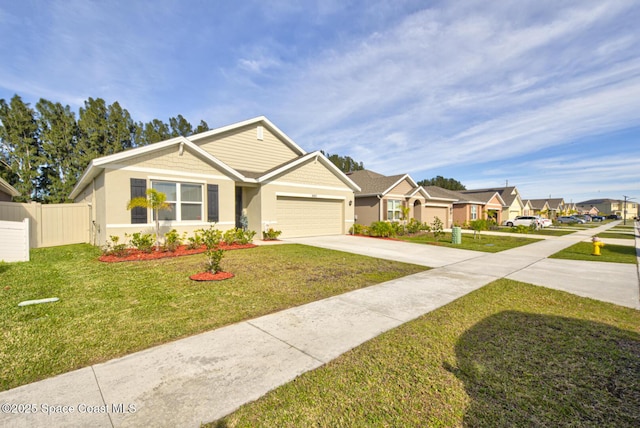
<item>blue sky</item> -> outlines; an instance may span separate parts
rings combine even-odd
[[[399,0],[382,1],[202,0],[164,1],[11,0],[0,2],[0,98],[9,99],[16,93],[33,106],[40,97],[70,105],[76,111],[88,97],[100,97],[111,103],[117,100],[137,120],[163,119],[181,114],[195,125],[203,118],[212,129],[264,114],[306,151],[321,149],[362,160],[367,168],[385,174],[409,173],[417,180],[438,175],[455,178],[470,188],[517,185],[524,198],[562,197],[573,202],[594,198],[640,197],[640,2],[604,0],[423,1]]]

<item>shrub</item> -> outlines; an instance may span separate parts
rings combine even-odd
[[[256,234],[256,232],[251,230],[243,230],[240,239],[240,244],[247,244],[252,243],[254,238]]]
[[[379,237],[390,237],[395,236],[396,231],[394,227],[390,222],[382,221],[378,221],[373,223],[369,227],[369,232],[370,236]]]
[[[196,249],[202,246],[203,242],[202,235],[200,234],[200,230],[196,230],[195,232],[194,230],[194,235],[188,238],[188,243],[187,245],[188,249]]]
[[[512,227],[512,231],[516,233],[526,234],[529,233],[531,227],[523,225],[519,225],[517,226]]]
[[[165,234],[165,242],[164,247],[167,251],[174,252],[182,244],[182,240],[176,229],[173,229]]]
[[[349,233],[353,235],[362,235],[364,226],[360,224],[355,224],[349,229]]]
[[[127,246],[126,242],[124,243],[119,243],[119,237],[112,235],[102,248],[103,255],[112,255],[120,257],[125,256],[127,251]]]
[[[155,241],[154,235],[149,234],[145,234],[138,232],[132,234],[131,243],[135,248],[142,252],[149,253],[152,251]]]
[[[426,223],[423,223],[414,218],[412,218],[408,223],[406,227],[408,232],[408,233],[415,234],[423,230],[430,230],[430,226],[425,222]]]
[[[277,230],[272,229],[274,228],[270,228],[266,231],[262,231],[263,236],[263,240],[275,240],[279,237],[282,232]]]
[[[237,231],[239,230],[241,234],[243,230],[234,228],[226,231],[223,236],[222,241],[227,245],[232,245],[237,242]]]

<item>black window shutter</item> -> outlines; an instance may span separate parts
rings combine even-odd
[[[218,185],[207,184],[207,201],[208,199],[207,214],[208,222],[219,222],[219,200]]]
[[[140,179],[130,178],[131,195],[131,199],[138,197],[146,197],[146,179]],[[138,207],[131,210],[131,224],[147,224],[147,209]]]

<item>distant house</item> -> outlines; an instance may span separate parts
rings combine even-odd
[[[74,201],[90,203],[92,208],[93,242],[102,245],[109,236],[142,231],[152,233],[155,220],[153,211],[140,208],[127,210],[127,202],[132,198],[145,195],[147,189],[153,188],[166,194],[171,210],[160,213],[162,234],[174,228],[180,233],[193,231],[214,224],[223,230],[243,225],[241,219],[246,218],[249,229],[260,232],[268,228],[282,231],[282,237],[345,234],[352,225],[354,216],[354,192],[361,189],[320,152],[308,153],[263,116],[187,137],[178,137],[92,160],[70,195]]]
[[[403,219],[402,210],[403,206],[409,208],[409,218],[413,218],[421,222],[432,223],[436,216],[443,222],[444,227],[448,227],[451,223],[451,212],[453,199],[448,196],[441,196],[436,193],[432,194],[419,185],[407,174],[402,174],[386,176],[367,169],[349,173],[348,177],[356,183],[361,189],[355,193],[355,206],[356,224],[368,225],[377,221],[398,221]]]
[[[580,202],[575,204],[583,210],[596,208],[601,215],[616,215],[624,217],[625,213],[625,201],[617,199],[594,199]],[[638,204],[634,201],[627,200],[626,205],[626,219],[633,219],[639,215]]]
[[[504,203],[501,216],[502,221],[515,218],[515,217],[524,215],[525,204],[522,199],[518,190],[515,186],[510,186],[506,187],[501,187],[481,189],[464,190],[459,193],[468,195],[477,194],[498,193],[503,201]]]
[[[538,215],[542,217],[551,218],[549,215],[550,214],[549,205],[546,199],[529,199],[524,202],[531,207],[530,215]]]
[[[0,202],[8,202],[12,201],[12,198],[17,197],[21,195],[17,190],[6,181],[0,177]]]
[[[553,198],[546,200],[548,206],[549,212],[548,218],[553,219],[561,215],[567,215],[570,213],[566,212],[565,203],[563,198]]]
[[[463,225],[478,219],[492,219],[498,223],[503,221],[502,215],[505,202],[497,192],[482,192],[466,194],[462,192],[449,190],[434,186],[428,186],[424,189],[430,194],[437,195],[441,198],[447,198],[452,201],[453,206],[452,225]]]

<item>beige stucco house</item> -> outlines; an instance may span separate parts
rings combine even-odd
[[[145,195],[146,189],[154,188],[165,193],[172,209],[160,213],[162,233],[174,228],[181,232],[191,232],[214,223],[222,230],[240,226],[240,218],[244,214],[248,221],[248,228],[259,233],[270,228],[282,231],[282,238],[347,233],[354,220],[354,193],[361,189],[320,152],[307,153],[264,116],[252,119],[187,137],[179,137],[92,160],[70,195],[75,202],[89,202],[92,208],[93,244],[102,245],[110,235],[121,236],[135,232],[153,232],[154,219],[152,210],[139,209],[127,210],[127,203],[132,198]]]
[[[530,199],[525,202],[531,206],[531,213],[528,215],[540,215],[541,217],[552,218],[548,215],[550,214],[549,205],[546,199]]]
[[[436,195],[432,195],[419,185],[407,174],[387,176],[368,170],[353,171],[348,175],[361,189],[355,193],[355,206],[356,222],[365,226],[377,221],[398,221],[403,219],[402,207],[409,207],[409,218],[414,218],[419,221],[431,224],[436,216],[440,219],[445,227],[450,227],[452,211],[452,199]]]
[[[626,219],[632,219],[638,216],[640,211],[636,201],[627,199],[626,204],[624,200],[614,199],[593,199],[585,201],[576,204],[579,209],[584,212],[595,208],[600,215],[608,216],[609,215],[616,215],[624,217],[626,208]]]
[[[8,182],[1,178],[0,179],[0,202],[8,202],[12,201],[12,198],[20,196],[20,192],[19,192],[12,186]]]
[[[479,194],[498,193],[504,202],[502,209],[501,219],[502,221],[511,219],[515,219],[515,217],[524,215],[525,205],[516,186],[509,186],[507,187],[502,187],[481,189],[477,189],[461,191],[460,193],[468,195]]]

